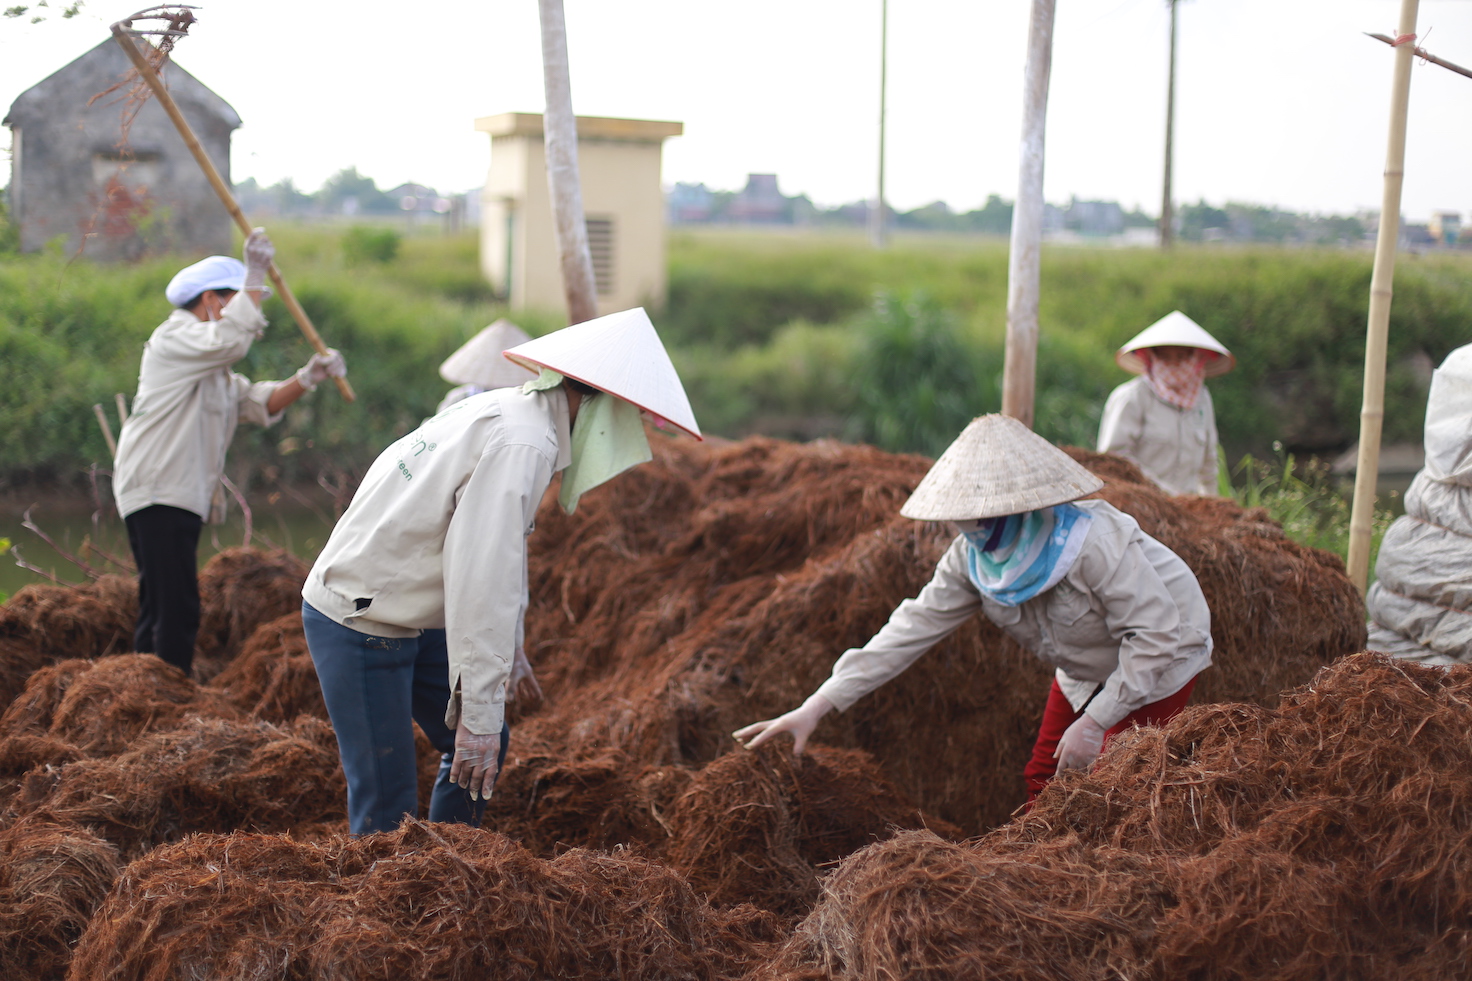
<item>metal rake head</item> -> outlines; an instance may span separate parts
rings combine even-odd
[[[188,29],[197,19],[193,12],[199,7],[172,4],[151,7],[137,12],[113,24],[110,28],[114,34],[126,33],[136,38],[155,37],[160,39],[152,46],[165,57],[179,38],[186,36]],[[134,26],[138,21],[149,22],[162,22],[155,26]]]

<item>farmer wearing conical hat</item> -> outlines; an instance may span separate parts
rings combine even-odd
[[[350,828],[356,834],[391,829],[416,810],[417,780],[412,722],[417,722],[443,756],[429,811],[430,820],[478,823],[506,753],[505,704],[529,669],[523,651],[523,619],[528,600],[526,538],[554,473],[562,473],[558,502],[571,514],[580,495],[652,456],[640,413],[652,414],[699,439],[701,435],[678,376],[645,311],[636,308],[569,327],[505,351],[505,356],[538,375],[520,387],[495,389],[457,402],[387,448],[371,466],[302,588],[305,633],[334,728],[347,781]]]
[[[1236,358],[1219,342],[1182,312],[1175,311],[1158,321],[1120,348],[1114,357],[1121,368],[1141,376],[1119,386],[1111,394],[1104,409],[1098,439],[1098,451],[1122,456],[1138,464],[1145,475],[1171,494],[1214,495],[1217,491],[1217,432],[1212,400],[1203,380],[1231,371]]]
[[[451,389],[438,405],[436,412],[440,412],[464,398],[499,388],[519,386],[535,378],[536,373],[503,357],[503,352],[531,340],[527,334],[509,320],[500,319],[479,332],[447,358],[440,368],[441,377],[457,387]]]
[[[829,677],[797,710],[738,730],[734,736],[751,749],[780,733],[790,733],[800,754],[819,720],[834,708],[842,711],[902,672],[979,610],[1019,644],[1057,668],[1033,753],[1023,772],[1031,801],[1059,768],[1088,767],[1113,735],[1133,725],[1161,723],[1178,713],[1188,700],[1197,675],[1211,663],[1210,613],[1194,574],[1177,555],[1142,531],[1135,520],[1102,500],[1077,500],[1101,488],[1101,480],[1013,418],[991,414],[975,419],[935,464],[900,512],[909,518],[952,522],[959,533],[918,598],[904,601],[866,646],[844,652]]]
[[[124,518],[139,573],[139,607],[133,650],[152,653],[189,674],[201,615],[197,579],[197,546],[203,523],[223,520],[224,500],[222,482],[227,449],[241,419],[264,426],[278,422],[284,409],[329,376],[342,376],[346,370],[340,353],[315,354],[291,379],[255,382],[231,370],[268,326],[260,311],[266,274],[275,249],[263,229],[255,229],[244,244],[245,263],[230,256],[210,256],[179,271],[164,290],[174,312],[153,332],[145,346],[132,411],[121,430],[114,461],[113,488],[119,514]]]

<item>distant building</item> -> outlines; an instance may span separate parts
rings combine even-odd
[[[396,202],[399,209],[404,212],[429,213],[440,215],[448,213],[452,207],[450,199],[441,196],[432,188],[412,183],[406,183],[385,192],[390,198]]]
[[[1066,227],[1076,231],[1082,236],[1091,237],[1108,237],[1122,234],[1125,227],[1123,208],[1116,201],[1083,201],[1074,196],[1071,200],[1065,216]]]
[[[1437,240],[1433,235],[1431,228],[1427,224],[1410,223],[1400,225],[1400,246],[1413,248],[1429,246],[1437,244]]]
[[[683,123],[595,117],[577,117],[578,153],[582,196],[601,314],[641,305],[663,306],[666,291],[665,208],[660,177],[663,140],[683,133]],[[540,114],[509,113],[477,119],[476,128],[491,137],[491,162],[481,201],[481,267],[490,284],[516,308],[565,309],[566,303],[554,233],[545,159],[542,119]]]
[[[781,223],[787,218],[787,200],[780,192],[776,174],[749,174],[746,185],[731,202],[726,211],[729,220],[740,223]]]
[[[1067,219],[1066,212],[1053,204],[1044,203],[1041,229],[1043,234],[1047,236],[1055,236],[1067,229]]]
[[[119,143],[126,92],[122,89],[89,105],[89,100],[116,84],[132,66],[118,44],[110,38],[18,96],[2,123],[12,129],[12,170],[9,201],[23,251],[37,251],[54,239],[64,239],[66,251],[98,260],[124,260],[164,251],[195,257],[232,250],[232,222],[161,106],[151,97],[133,119],[126,143]],[[231,134],[242,122],[231,106],[172,61],[163,72],[172,96],[224,179],[229,182]]]
[[[1461,223],[1461,216],[1459,212],[1442,211],[1433,214],[1429,227],[1430,233],[1435,240],[1446,246],[1454,246],[1458,243]]]
[[[669,221],[673,224],[707,222],[712,218],[714,203],[714,196],[704,183],[676,183],[666,196],[666,205]]]

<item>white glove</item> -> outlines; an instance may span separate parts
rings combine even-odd
[[[825,696],[814,693],[800,707],[772,720],[756,722],[732,733],[733,737],[747,749],[753,749],[780,733],[790,733],[794,740],[794,755],[802,755],[808,740],[821,718],[833,710],[834,706]]]
[[[481,735],[469,731],[462,720],[456,729],[454,754],[451,765],[450,780],[469,791],[472,800],[489,799],[498,771],[498,758],[500,747],[500,733]]]
[[[263,292],[267,273],[275,254],[274,246],[263,228],[256,227],[247,238],[244,245],[244,258],[246,269],[244,288],[247,292]]]
[[[506,699],[509,703],[520,695],[529,700],[539,702],[543,700],[544,694],[522,647],[517,647],[507,687]]]
[[[1069,726],[1058,743],[1054,756],[1059,761],[1058,765],[1059,769],[1077,769],[1089,767],[1101,753],[1106,730],[1085,713]]]
[[[308,362],[295,373],[295,379],[304,391],[313,391],[318,384],[329,377],[344,377],[346,372],[344,358],[339,351],[329,348],[325,354],[320,353],[314,354]]]

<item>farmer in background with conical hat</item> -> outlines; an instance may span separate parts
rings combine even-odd
[[[536,377],[536,373],[502,356],[504,352],[532,340],[527,334],[509,320],[500,319],[479,332],[447,358],[440,368],[441,377],[455,386],[446,394],[436,409],[437,414],[464,398],[499,388],[520,386]]]
[[[1211,663],[1210,614],[1195,575],[1177,555],[1142,531],[1134,519],[1101,500],[1077,500],[1101,488],[1101,480],[1011,417],[991,415],[975,419],[936,463],[900,512],[909,518],[952,522],[959,534],[941,559],[931,581],[916,598],[904,601],[866,646],[843,653],[828,679],[800,707],[776,719],[750,725],[733,734],[751,749],[780,733],[790,733],[800,754],[819,720],[834,709],[845,710],[907,668],[979,610],[1018,643],[1057,668],[1033,753],[1023,772],[1031,802],[1058,769],[1088,767],[1113,735],[1135,724],[1157,724],[1174,716],[1187,703],[1197,674]]]
[[[132,411],[121,430],[114,461],[113,490],[139,572],[139,606],[133,650],[152,653],[190,674],[200,616],[196,551],[203,524],[224,520],[223,474],[228,447],[240,420],[266,426],[277,423],[287,407],[328,377],[345,375],[344,358],[334,350],[314,355],[295,375],[284,380],[254,382],[231,369],[264,333],[267,323],[260,310],[274,247],[263,229],[256,228],[244,242],[244,262],[229,256],[210,256],[177,272],[164,291],[174,311],[152,334],[144,348]]]
[[[1204,385],[1205,378],[1223,374],[1235,366],[1234,356],[1219,342],[1182,312],[1174,311],[1135,337],[1116,352],[1116,362],[1123,368],[1141,376],[1114,389],[1105,405],[1098,440],[1098,451],[1125,457],[1139,465],[1144,474],[1171,494],[1217,494],[1217,432],[1211,396]]]
[[[412,721],[416,721],[443,756],[428,815],[431,820],[478,823],[506,753],[505,703],[510,696],[527,601],[526,537],[554,473],[562,473],[558,501],[569,514],[580,495],[652,456],[640,413],[656,415],[698,439],[701,435],[678,377],[645,311],[636,309],[582,323],[515,347],[504,355],[538,374],[520,388],[499,388],[457,402],[387,448],[371,466],[302,588],[304,629],[336,735],[347,780],[350,828],[354,835],[390,829],[416,810],[417,779]]]

